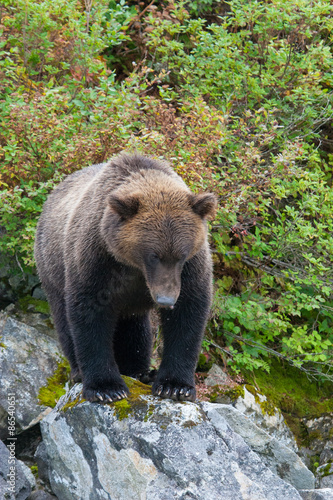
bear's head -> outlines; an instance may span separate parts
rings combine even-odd
[[[156,304],[162,307],[173,307],[177,300],[180,293],[182,269],[186,261],[190,259],[200,250],[207,240],[207,229],[206,219],[214,216],[216,208],[216,197],[210,193],[195,195],[187,187],[177,176],[170,176],[158,171],[151,170],[133,175],[127,183],[111,193],[107,201],[108,205],[102,223],[103,235],[109,250],[118,261],[141,270],[144,276],[152,297]]]

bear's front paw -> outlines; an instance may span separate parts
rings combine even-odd
[[[178,401],[195,401],[196,397],[196,391],[194,387],[188,385],[178,384],[166,382],[167,383],[155,383],[152,390],[153,395]]]
[[[126,398],[129,393],[128,387],[124,384],[120,384],[117,383],[113,384],[108,384],[102,387],[95,387],[87,386],[83,388],[83,397],[88,401],[92,402],[107,403],[111,403]]]

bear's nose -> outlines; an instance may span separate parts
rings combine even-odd
[[[156,297],[156,301],[159,306],[164,307],[173,308],[174,305],[176,301],[173,297],[163,296],[157,295]]]

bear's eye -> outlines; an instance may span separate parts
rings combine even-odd
[[[151,263],[156,263],[160,261],[160,259],[158,255],[156,253],[152,253],[151,255],[150,253],[149,259]]]

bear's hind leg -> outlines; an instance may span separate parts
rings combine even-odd
[[[114,339],[114,346],[115,358],[121,374],[136,377],[142,377],[147,376],[149,370],[152,345],[152,335],[149,314],[147,313],[140,315],[133,315],[126,317],[120,317],[117,323]]]
[[[71,379],[74,383],[80,381],[82,377],[78,366],[75,354],[73,341],[71,335],[66,313],[65,300],[60,294],[53,290],[51,292],[50,287],[44,287],[50,306],[55,327],[64,353],[70,364],[71,370]]]

